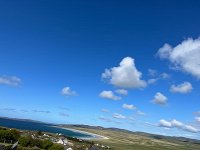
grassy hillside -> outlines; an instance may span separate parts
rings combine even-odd
[[[200,145],[199,141],[186,139],[184,138],[167,137],[163,136],[158,136],[149,134],[129,132],[121,130],[108,129],[104,128],[95,128],[76,126],[70,126],[70,128],[71,128],[84,131],[93,133],[108,137],[110,139],[101,139],[94,142],[98,143],[112,147],[116,150],[200,150]]]

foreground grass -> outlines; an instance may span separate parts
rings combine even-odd
[[[71,128],[75,129],[92,133],[101,135],[106,137],[110,139],[99,139],[94,142],[97,143],[112,147],[113,148],[116,150],[200,150],[200,145],[188,142],[182,142],[177,140],[167,139],[156,139],[152,137],[143,135],[141,135],[134,133],[119,131],[115,131],[108,129],[98,129],[100,130],[87,128],[77,127],[73,127]]]

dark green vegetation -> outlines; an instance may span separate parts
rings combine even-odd
[[[9,129],[0,127],[0,145],[1,145],[0,149],[4,149],[9,150],[11,148],[12,144],[13,143],[17,141],[19,139],[20,135],[19,131],[18,131],[14,129]]]
[[[4,146],[5,148],[9,150],[11,148],[12,144],[18,141],[19,141],[19,143],[18,150],[32,150],[36,148],[46,150],[64,150],[64,147],[62,145],[56,144],[55,144],[49,140],[45,140],[37,138],[33,138],[28,134],[21,133],[17,130],[13,129],[9,129],[0,127],[0,145]],[[36,132],[39,134],[41,134],[41,130],[40,132]]]
[[[73,125],[71,126],[65,126],[65,127],[74,129],[88,132],[104,136],[108,138],[109,139],[105,139],[97,140],[94,142],[97,143],[104,145],[110,146],[110,147],[115,149],[116,150],[200,150],[200,141],[185,138],[173,137],[163,136],[144,133],[136,132],[132,132],[125,130],[110,128],[95,127],[85,126]]]

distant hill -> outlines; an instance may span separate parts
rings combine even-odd
[[[0,118],[4,119],[13,120],[26,122],[30,122],[39,123],[52,125],[56,125],[57,124],[43,122],[41,121],[34,120],[30,119],[26,119],[14,118],[4,117],[0,116]]]

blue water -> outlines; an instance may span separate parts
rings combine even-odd
[[[60,133],[67,136],[71,137],[84,138],[91,138],[94,136],[87,134],[85,134],[69,130],[66,129],[62,129],[51,124],[42,123],[27,121],[17,120],[13,120],[4,118],[0,118],[0,126],[2,126],[10,128],[14,128],[22,130],[32,130],[48,132],[53,133]]]

